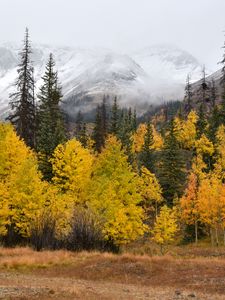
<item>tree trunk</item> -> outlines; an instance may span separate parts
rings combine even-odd
[[[198,241],[198,221],[195,221],[195,242],[197,245]]]
[[[211,228],[210,226],[210,231],[211,241],[211,245],[213,248],[214,245],[213,232],[212,226]]]
[[[218,248],[219,244],[218,231],[218,230],[217,226],[215,229],[216,239],[216,245]]]

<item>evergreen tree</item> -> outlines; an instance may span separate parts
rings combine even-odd
[[[220,85],[222,89],[222,99],[220,111],[220,124],[221,124],[225,125],[225,52],[224,52],[222,61],[220,63],[222,64],[221,77],[220,81]],[[225,48],[225,42],[223,48],[224,50]]]
[[[211,84],[211,102],[212,108],[215,108],[217,96],[217,90],[215,85],[215,81],[216,80],[212,79]]]
[[[97,152],[101,152],[101,150],[104,146],[108,131],[108,119],[106,105],[106,100],[105,96],[104,96],[102,104],[97,106],[95,122],[95,124],[92,137],[93,137],[94,141],[94,145],[95,149]]]
[[[190,75],[188,74],[186,82],[185,92],[186,104],[184,110],[185,108],[185,113],[188,114],[189,114],[193,107],[192,106],[192,96],[193,96],[191,83],[190,82]]]
[[[119,129],[119,110],[117,101],[117,97],[115,97],[111,112],[110,130],[110,133],[113,134],[117,136]]]
[[[163,196],[168,204],[166,205],[172,206],[175,195],[181,196],[183,191],[186,177],[185,170],[185,164],[182,153],[175,135],[174,121],[173,120],[170,122],[168,135],[166,136],[165,141],[164,147],[161,153],[159,168],[158,172],[159,174],[159,179],[161,186],[163,190]]]
[[[102,122],[101,113],[101,109],[100,105],[98,105],[96,111],[95,124],[92,137],[93,137],[95,150],[98,152],[101,152],[101,150],[104,145],[104,140],[102,134]]]
[[[39,153],[39,167],[43,174],[45,179],[50,180],[52,176],[52,170],[51,165],[49,161],[53,152],[57,145],[65,141],[65,131],[63,118],[59,106],[62,97],[60,88],[58,82],[57,72],[53,70],[55,65],[52,53],[50,54],[48,64],[47,62],[45,73],[43,77],[43,84],[40,89],[38,97],[40,101],[40,104],[37,117],[38,121],[37,144],[37,150]]]
[[[80,140],[80,137],[83,125],[83,116],[81,111],[79,111],[76,118],[76,124],[75,131],[75,135],[78,140]]]
[[[207,122],[205,114],[204,106],[203,102],[200,106],[198,116],[199,117],[196,125],[197,133],[197,138],[200,138],[202,134],[206,132]]]
[[[35,135],[36,123],[35,110],[34,87],[34,81],[33,72],[34,72],[30,56],[32,52],[29,37],[29,33],[27,27],[25,33],[24,45],[22,50],[20,54],[20,63],[18,67],[18,77],[15,84],[17,91],[10,95],[10,103],[12,111],[8,118],[15,127],[17,134],[24,140],[26,144],[32,148],[36,147],[35,146]]]
[[[108,132],[108,118],[107,111],[106,102],[106,98],[104,95],[103,100],[101,107],[101,111],[102,125],[102,136],[104,137],[104,141],[106,137]]]
[[[206,80],[206,75],[205,66],[203,66],[202,73],[201,86],[200,84],[199,95],[201,100],[201,104],[204,110],[206,109],[207,93],[208,88],[208,84]]]
[[[220,113],[217,106],[215,106],[212,111],[211,115],[209,119],[209,136],[210,140],[214,143],[216,142],[216,136],[217,130],[220,125]]]
[[[80,133],[80,137],[79,141],[81,142],[82,146],[86,148],[88,143],[88,138],[87,133],[86,124],[85,121],[82,125],[81,131]]]
[[[133,114],[132,126],[132,130],[134,133],[137,129],[137,117],[136,110],[135,108]]]
[[[150,122],[148,122],[147,126],[147,130],[144,139],[144,143],[140,156],[141,164],[147,168],[150,172],[153,172],[154,170],[153,154],[153,150],[151,148],[154,143],[153,137],[153,133],[152,126]]]
[[[121,115],[120,128],[118,135],[120,140],[121,140],[122,145],[125,152],[128,157],[128,161],[132,164],[134,159],[132,151],[132,142],[131,138],[132,134],[132,113],[130,109],[128,110],[130,111],[122,111]]]

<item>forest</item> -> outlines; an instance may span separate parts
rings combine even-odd
[[[10,95],[11,111],[6,121],[0,123],[0,238],[3,246],[29,245],[38,251],[43,249],[94,250],[118,252],[125,246],[133,242],[141,240],[158,245],[161,253],[166,253],[168,246],[175,243],[179,245],[207,240],[213,246],[225,245],[225,54],[222,60],[221,83],[222,97],[217,102],[217,90],[213,83],[208,89],[204,71],[197,97],[193,90],[188,76],[184,101],[170,116],[166,105],[155,114],[144,118],[137,117],[135,109],[121,107],[116,96],[112,104],[108,103],[106,95],[96,110],[95,123],[86,123],[81,111],[77,116],[73,130],[68,130],[68,123],[60,105],[63,97],[54,59],[54,54],[50,54],[43,77],[43,83],[39,90],[35,89],[34,68],[31,59],[32,48],[27,28],[18,68],[18,77],[14,87],[15,92]]]

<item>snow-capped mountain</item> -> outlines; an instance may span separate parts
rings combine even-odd
[[[43,45],[33,45],[33,50],[32,59],[34,63],[36,86],[38,90],[49,53],[53,53],[59,74],[59,79],[62,85],[64,98],[63,105],[64,109],[71,115],[75,115],[79,109],[85,112],[89,112],[95,108],[97,103],[102,100],[103,95],[108,95],[111,100],[116,94],[120,101],[121,105],[133,105],[141,112],[146,105],[166,100],[179,99],[183,98],[183,90],[187,74],[190,73],[197,79],[201,70],[201,65],[194,57],[185,51],[173,46],[163,45],[153,46],[134,53],[124,54],[119,54],[106,49],[87,49],[64,47],[54,47]],[[9,95],[14,89],[13,84],[17,75],[18,53],[21,47],[11,43],[0,46],[0,114],[6,114],[9,108]]]

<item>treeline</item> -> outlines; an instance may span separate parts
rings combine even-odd
[[[180,241],[191,241],[210,236],[212,245],[225,244],[225,187],[224,183],[225,151],[225,75],[220,81],[224,92],[222,104],[215,104],[211,113],[205,110],[204,98],[199,99],[204,103],[198,113],[192,110],[183,114],[179,111],[177,115],[160,128],[154,118],[146,123],[137,124],[136,111],[121,109],[116,98],[109,110],[105,99],[97,108],[94,126],[91,131],[83,120],[81,112],[78,114],[74,138],[68,139],[62,114],[59,105],[62,96],[52,55],[50,55],[43,78],[43,85],[38,93],[39,105],[35,105],[33,69],[30,60],[31,49],[29,43],[28,32],[26,32],[24,48],[21,54],[21,63],[18,69],[17,92],[11,95],[12,113],[9,118],[14,127],[7,123],[1,123],[0,129],[0,230],[1,240],[4,245],[30,244],[38,250],[45,248],[53,249],[64,248],[72,250],[93,249],[118,251],[121,246],[141,238],[150,239],[159,244],[163,253],[167,244],[173,242],[175,237]]]

